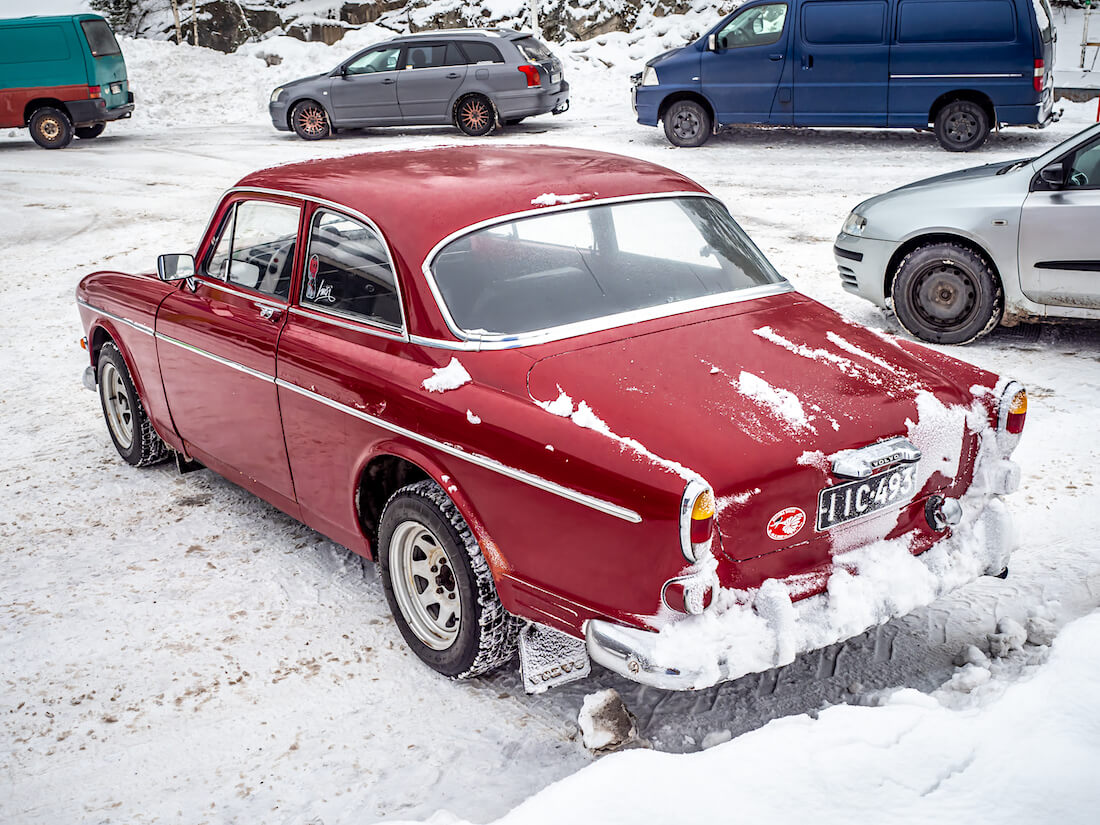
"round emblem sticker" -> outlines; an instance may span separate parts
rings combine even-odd
[[[779,541],[794,537],[802,528],[806,521],[806,513],[798,507],[788,507],[774,514],[768,522],[767,531],[769,538]]]

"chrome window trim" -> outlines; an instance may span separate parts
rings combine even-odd
[[[459,351],[478,351],[480,347],[477,342],[459,341],[452,341],[416,335],[410,335],[408,341],[412,344],[434,348]]]
[[[266,297],[266,293],[255,293],[230,282],[222,280],[204,273],[196,273],[195,278],[201,283],[212,289],[221,290],[251,302],[261,307],[268,307],[282,311],[289,307],[289,302],[271,297]]]
[[[409,338],[396,328],[390,327],[388,328],[380,324],[376,327],[364,322],[361,318],[331,310],[331,314],[314,310],[310,307],[305,307],[298,305],[289,308],[289,313],[327,324],[357,332],[361,332],[383,338],[387,340],[408,342]]]
[[[560,326],[511,335],[476,335],[461,329],[452,317],[434,277],[431,267],[435,258],[444,247],[463,236],[494,226],[537,215],[622,203],[692,197],[712,200],[728,211],[724,203],[709,193],[696,191],[675,191],[592,199],[530,209],[480,221],[449,234],[430,249],[421,267],[433,298],[449,330],[460,341],[478,343],[477,350],[509,349],[540,343],[546,343],[593,332],[602,331],[654,319],[673,316],[698,309],[737,303],[747,300],[794,291],[794,287],[776,271],[782,280],[774,284],[767,284],[669,304],[664,304]]]
[[[275,377],[225,358],[218,356],[203,349],[171,337],[161,333],[156,333],[155,336],[158,341],[163,341],[225,366],[269,383],[275,383]]]
[[[96,313],[130,327],[149,336],[156,336],[153,329],[137,322],[111,312],[107,311],[87,302],[80,298],[77,298],[78,305],[82,306]]]
[[[472,464],[588,507],[631,523],[640,523],[643,519],[634,511],[560,485],[525,471],[505,465],[494,459],[464,450],[459,447],[420,434],[414,431],[343,404],[325,396],[282,379],[275,379],[276,385],[400,436],[405,437]]]

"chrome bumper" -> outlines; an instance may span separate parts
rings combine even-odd
[[[589,657],[602,666],[638,683],[666,690],[693,690],[701,681],[711,684],[727,680],[728,672],[723,664],[719,666],[720,675],[718,679],[713,678],[703,679],[703,674],[674,668],[657,667],[653,663],[654,657],[652,653],[657,640],[657,633],[628,627],[601,620],[594,619],[588,621],[585,628],[585,640]]]

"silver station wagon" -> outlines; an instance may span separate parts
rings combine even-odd
[[[1100,124],[1090,127],[1038,157],[998,163],[947,174],[910,184],[860,203],[848,217],[833,247],[843,288],[886,308],[893,307],[900,324],[911,334],[934,343],[966,343],[1002,324],[1059,319],[1100,319],[1100,244],[1093,235],[1100,219]]]
[[[468,135],[485,136],[500,126],[517,124],[526,117],[567,111],[569,104],[569,85],[564,79],[561,63],[542,42],[528,34],[510,30],[455,30],[430,31],[392,39],[360,51],[328,73],[297,80],[274,89],[268,107],[275,129],[294,132],[305,140],[323,139],[338,129],[400,125],[454,125]]]

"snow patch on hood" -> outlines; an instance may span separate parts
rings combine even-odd
[[[439,368],[433,368],[433,375],[423,381],[422,387],[430,392],[444,392],[455,389],[471,381],[471,376],[457,359],[453,357],[445,367]]]
[[[742,394],[764,406],[773,414],[795,428],[817,431],[810,423],[809,419],[798,397],[790,391],[772,386],[762,378],[746,371],[742,371],[735,385]]]
[[[531,200],[531,205],[542,206],[548,206],[568,204],[594,197],[593,193],[583,193],[559,195],[554,193],[544,193]]]

